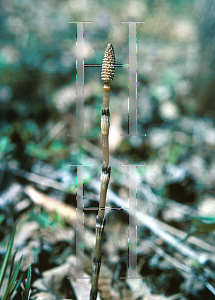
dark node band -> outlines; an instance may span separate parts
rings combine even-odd
[[[102,108],[102,116],[109,116],[110,118],[110,113],[108,108]]]
[[[105,215],[102,221],[101,216],[98,216],[97,214],[96,220],[96,224],[100,224],[104,226],[106,221]],[[101,208],[103,207],[99,207],[99,209],[105,209],[105,207]]]
[[[101,224],[102,223],[101,218],[101,217],[97,215],[96,220],[96,224]]]
[[[103,164],[102,167],[102,172],[104,172],[106,174],[110,174],[111,172],[111,166],[108,165],[108,166],[105,164]]]
[[[108,165],[107,169],[107,173],[109,173],[110,175],[111,171],[111,166]]]
[[[102,172],[106,172],[107,168],[107,166],[108,165],[104,164],[102,166]]]
[[[96,219],[96,234],[100,236],[102,235],[104,228],[106,220],[105,216],[102,221],[101,216],[97,216]],[[102,208],[102,209],[106,209],[104,208],[106,207]],[[101,209],[100,206],[99,209]]]
[[[101,256],[97,259],[95,256],[93,259],[93,264],[98,265],[102,264],[101,263]]]
[[[95,256],[93,259],[93,263],[92,266],[93,264],[93,269],[92,270],[93,274],[99,274],[101,263],[101,256],[97,259]]]

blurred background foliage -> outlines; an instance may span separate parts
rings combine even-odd
[[[147,213],[177,228],[188,232],[188,236],[194,234],[205,234],[214,231],[215,200],[214,196],[215,170],[214,150],[215,144],[215,103],[214,99],[215,91],[215,42],[214,25],[215,5],[213,0],[147,0],[123,1],[65,0],[61,1],[51,0],[2,0],[0,4],[0,58],[1,68],[0,97],[1,101],[0,150],[0,185],[1,199],[10,204],[13,197],[5,195],[4,191],[17,179],[23,185],[28,184],[30,175],[37,174],[63,184],[65,190],[52,189],[48,185],[32,180],[43,193],[58,197],[68,205],[76,205],[76,170],[67,164],[92,164],[84,168],[84,187],[87,192],[96,191],[89,184],[95,179],[99,183],[102,161],[100,119],[102,106],[103,86],[100,67],[84,67],[84,102],[85,132],[92,135],[79,140],[68,135],[76,132],[76,24],[68,24],[67,21],[94,21],[84,25],[84,64],[101,64],[107,44],[111,42],[114,47],[117,64],[128,64],[128,25],[119,21],[146,21],[137,25],[137,123],[138,133],[145,136],[126,137],[119,135],[128,131],[128,67],[116,68],[114,80],[111,85],[110,163],[112,167],[110,189],[126,200],[127,183],[125,174],[127,170],[119,168],[120,163],[145,165],[137,169],[142,187],[146,183],[151,189],[150,200],[141,198],[141,205]],[[57,211],[51,214],[31,204],[21,209],[28,211],[28,217],[26,222],[35,221],[43,228],[48,228],[52,234],[59,226],[67,226],[66,222]],[[0,208],[0,224],[6,226],[0,229],[0,240],[4,239],[19,212],[12,212],[12,206],[6,209]],[[176,202],[186,205],[187,213],[177,216],[178,209]],[[177,209],[169,210],[165,205],[165,200],[173,201]],[[93,207],[97,205],[94,194],[92,199],[86,199]],[[22,196],[23,190],[18,186],[17,198]],[[155,201],[152,199],[155,194],[164,198]],[[195,208],[195,214],[189,215],[189,207]],[[35,249],[35,257],[39,255],[39,251]],[[129,220],[125,214],[124,219]]]
[[[199,31],[197,23],[202,1],[197,0],[127,1],[108,2],[104,1],[30,1],[2,0],[1,5],[1,79],[0,93],[1,97],[1,111],[0,146],[2,167],[7,163],[11,163],[15,168],[30,170],[37,159],[49,163],[58,168],[64,167],[69,163],[77,164],[88,160],[89,154],[76,144],[72,138],[66,135],[75,131],[76,85],[76,24],[67,24],[67,21],[92,20],[93,24],[84,24],[84,49],[85,63],[101,64],[107,43],[111,41],[114,46],[117,64],[126,64],[128,57],[128,25],[119,23],[123,20],[144,20],[145,24],[137,24],[138,100],[138,130],[148,134],[152,127],[174,127],[174,123],[183,115],[196,115],[201,105],[192,94],[192,88],[198,73],[198,61],[200,57]],[[117,68],[114,80],[112,84],[111,113],[113,117],[111,124],[113,131],[110,136],[112,143],[111,153],[132,162],[141,162],[160,155],[157,149],[145,144],[143,139],[114,139],[114,130],[118,135],[122,130],[127,132],[127,109],[128,77],[127,68]],[[100,145],[100,116],[102,104],[102,83],[100,77],[100,67],[85,68],[84,78],[85,84],[85,130],[94,136],[88,139],[95,145]],[[176,143],[168,141],[166,160],[176,165],[180,160],[183,153],[190,146],[180,141]],[[60,121],[64,122],[63,126],[57,127]]]

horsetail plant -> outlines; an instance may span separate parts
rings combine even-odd
[[[113,79],[115,70],[115,56],[113,47],[111,43],[109,43],[106,49],[104,56],[102,67],[101,78],[104,82],[104,86],[103,89],[104,93],[103,100],[103,105],[101,119],[102,147],[103,145],[103,161],[101,177],[101,184],[99,205],[98,214],[96,218],[96,239],[95,252],[92,265],[92,283],[90,296],[90,300],[96,300],[98,291],[98,282],[101,263],[101,255],[102,239],[104,230],[105,222],[105,212],[106,196],[109,182],[110,178],[111,168],[109,165],[109,141],[108,141],[110,121],[109,103],[110,97],[110,84]]]

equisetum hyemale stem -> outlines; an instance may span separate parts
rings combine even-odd
[[[106,196],[109,182],[110,178],[111,167],[109,165],[109,141],[108,141],[110,121],[109,103],[110,97],[110,84],[113,79],[114,75],[115,67],[115,56],[113,47],[111,43],[109,43],[106,49],[104,56],[102,67],[101,78],[104,82],[104,86],[103,88],[104,92],[103,101],[103,105],[101,119],[101,131],[102,135],[103,155],[103,161],[101,179],[100,199],[99,204],[98,214],[96,218],[96,239],[95,252],[92,265],[92,284],[90,296],[90,300],[96,300],[97,298],[99,273],[101,264],[101,254],[102,240],[105,222],[105,210]]]

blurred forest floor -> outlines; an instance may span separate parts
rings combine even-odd
[[[18,223],[14,244],[17,260],[23,254],[22,270],[19,275],[26,279],[29,263],[32,268],[31,299],[89,299],[91,268],[95,242],[95,226],[96,210],[84,210],[83,244],[76,245],[77,234],[82,236],[81,232],[76,233],[76,221],[81,222],[83,213],[77,210],[76,192],[80,183],[77,179],[77,168],[67,164],[84,165],[84,208],[98,207],[102,159],[100,121],[103,92],[100,74],[102,68],[90,67],[84,69],[84,117],[86,134],[93,135],[78,139],[68,135],[76,132],[76,24],[68,24],[67,21],[94,21],[84,25],[84,64],[101,64],[106,46],[111,41],[115,51],[117,64],[128,64],[128,24],[120,24],[120,21],[146,21],[137,25],[137,132],[146,136],[125,137],[128,127],[128,68],[116,68],[114,80],[111,84],[110,115],[110,164],[112,168],[107,200],[106,221],[98,299],[190,300],[197,299],[214,299],[215,293],[215,129],[214,98],[204,92],[209,83],[210,93],[214,91],[214,75],[209,69],[215,62],[213,21],[211,12],[215,12],[214,4],[200,0],[178,1],[120,1],[116,3],[88,1],[28,1],[1,0],[1,69],[0,184],[0,263],[2,264],[11,230],[16,219]],[[132,251],[137,254],[137,265],[138,279],[128,279],[128,203],[129,171],[120,164],[138,164],[134,186],[137,192],[137,215],[130,213],[129,230],[137,225],[137,246],[130,245]],[[76,261],[84,261],[85,279],[76,279]],[[21,286],[12,298],[21,300]],[[212,35],[202,25],[207,19]],[[206,56],[204,50],[204,38],[208,44]]]

